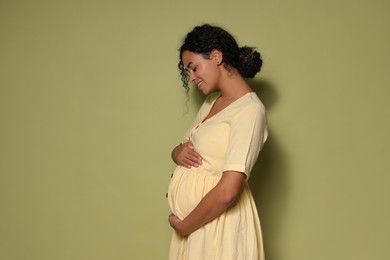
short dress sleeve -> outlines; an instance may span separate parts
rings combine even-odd
[[[267,138],[267,122],[265,109],[261,104],[253,103],[244,108],[237,114],[232,119],[230,123],[230,128],[229,141],[226,153],[223,167],[223,171],[235,171],[244,173],[249,180],[250,173],[256,161],[260,151],[262,149],[263,145]]]

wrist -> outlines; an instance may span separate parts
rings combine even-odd
[[[178,222],[175,229],[176,229],[177,233],[178,233],[182,236],[186,236],[190,234],[191,233],[186,226],[186,224],[184,220],[179,222]]]

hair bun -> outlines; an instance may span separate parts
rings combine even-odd
[[[244,47],[239,48],[239,65],[238,69],[241,75],[245,78],[253,78],[261,69],[262,64],[263,62],[260,53],[253,48],[254,47],[242,46]]]

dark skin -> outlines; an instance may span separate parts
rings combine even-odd
[[[188,168],[195,167],[199,167],[202,163],[202,158],[194,149],[194,145],[190,142],[186,142],[175,147],[173,151],[172,152],[171,156],[174,162],[178,165],[184,166],[184,167]]]

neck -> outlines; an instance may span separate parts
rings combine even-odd
[[[219,89],[221,93],[221,97],[220,98],[228,100],[234,100],[248,93],[248,92],[252,92],[252,90],[247,83],[243,77],[236,71],[232,71],[231,75],[227,75],[221,79],[221,81],[219,85]]]

